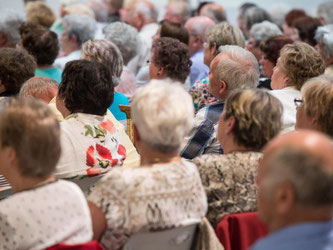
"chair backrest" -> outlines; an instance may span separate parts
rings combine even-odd
[[[243,213],[232,214],[225,216],[217,226],[215,230],[217,236],[222,244],[226,250],[247,250],[255,241],[269,233],[265,225],[260,221],[258,217],[257,212],[247,212]]]
[[[78,244],[71,245],[67,244],[60,243],[46,249],[47,250],[104,250],[104,248],[96,241],[90,241],[90,242]]]
[[[85,194],[89,193],[90,188],[96,183],[104,176],[102,175],[96,175],[98,176],[88,177],[87,177],[83,179],[66,179],[69,181],[76,183],[81,189]]]
[[[138,233],[130,237],[128,241],[124,246],[124,250],[191,250],[196,229],[199,224],[192,224],[190,225],[176,228],[157,232]]]
[[[126,114],[127,118],[127,127],[126,132],[132,142],[134,141],[133,129],[133,125],[131,115],[131,106],[129,105],[121,105],[120,103],[119,108],[120,110]]]

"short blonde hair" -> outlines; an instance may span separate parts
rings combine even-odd
[[[9,147],[15,150],[17,161],[17,167],[21,175],[28,177],[46,178],[50,176],[54,171],[58,162],[61,153],[60,138],[60,127],[56,117],[52,110],[44,103],[33,98],[22,98],[16,99],[14,98],[6,102],[0,113],[0,148]]]
[[[323,60],[320,54],[311,46],[303,42],[294,42],[296,43],[286,45],[281,49],[280,54],[280,60],[279,65],[281,65],[282,71],[290,78],[289,86],[295,86],[299,90],[300,90],[305,81],[309,79],[320,75],[324,73],[325,69],[325,65]]]
[[[217,47],[217,48],[223,45],[235,45],[239,46],[243,48],[245,47],[245,39],[242,33],[237,27],[233,26],[226,22],[222,22],[220,23],[215,25],[215,26],[207,28],[206,33],[206,39],[209,44],[209,46],[212,46],[214,42],[215,43]]]
[[[309,117],[313,117],[317,118],[317,123],[324,133],[328,134],[329,136],[333,137],[333,114],[332,110],[333,106],[333,77],[331,76],[321,75],[323,76],[316,77],[309,80],[305,83],[301,90],[303,98],[303,103],[304,107],[305,115]]]
[[[33,2],[28,2],[25,8],[27,18],[27,22],[35,24],[41,25],[47,28],[50,28],[55,21],[56,20],[56,16],[54,12],[50,6],[44,2],[40,1],[37,1]]]
[[[235,123],[232,132],[234,138],[237,144],[243,146],[256,150],[261,150],[265,145],[269,141],[278,134],[282,126],[282,118],[283,108],[281,103],[278,99],[271,95],[266,91],[258,89],[246,89],[244,90],[236,90],[231,93],[227,99],[224,110],[225,114],[225,120],[233,116],[235,119]]]

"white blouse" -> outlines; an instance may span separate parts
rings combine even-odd
[[[183,160],[180,162],[176,162],[164,164],[157,164],[150,166],[114,168],[98,183],[88,199],[100,207],[105,214],[107,222],[107,229],[102,237],[101,242],[106,249],[120,249],[125,243],[130,235],[139,232],[159,230],[186,225],[198,222],[205,216],[207,209],[207,199],[196,167],[193,163]]]
[[[59,180],[54,182],[28,190],[22,191],[14,194],[5,199],[0,201],[0,249],[20,250],[31,249],[38,250],[53,246],[58,243],[75,244],[90,241],[92,238],[92,226],[89,209],[83,193],[76,184],[63,180]]]

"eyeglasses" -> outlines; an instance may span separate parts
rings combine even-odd
[[[303,100],[299,98],[295,98],[294,101],[294,103],[296,107],[300,107],[303,102]]]
[[[207,42],[204,42],[203,45],[204,49],[208,44]]]

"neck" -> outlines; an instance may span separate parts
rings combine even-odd
[[[227,154],[235,152],[241,152],[256,151],[251,148],[246,147],[241,145],[239,145],[233,140],[235,139],[227,139],[227,138],[223,141],[220,140],[221,145],[222,145],[224,155],[225,154]]]
[[[13,178],[5,176],[12,187],[12,189],[14,193],[30,189],[37,187],[46,183],[54,181],[55,179],[54,177],[44,178],[24,177],[20,175],[16,175],[15,178]]]
[[[38,65],[38,69],[48,69],[53,68],[53,65]]]
[[[139,146],[140,158],[140,164],[141,166],[148,165],[152,165],[158,163],[162,163],[179,162],[181,161],[181,157],[179,156],[178,152],[168,154],[159,152],[154,150],[152,150],[144,146]]]
[[[321,207],[317,208],[313,207],[305,208],[297,208],[291,213],[287,216],[283,218],[277,218],[275,223],[269,226],[270,233],[286,227],[298,224],[305,223],[314,223],[327,222],[331,220],[332,220],[333,214],[333,208],[332,206],[328,206],[326,207]]]

